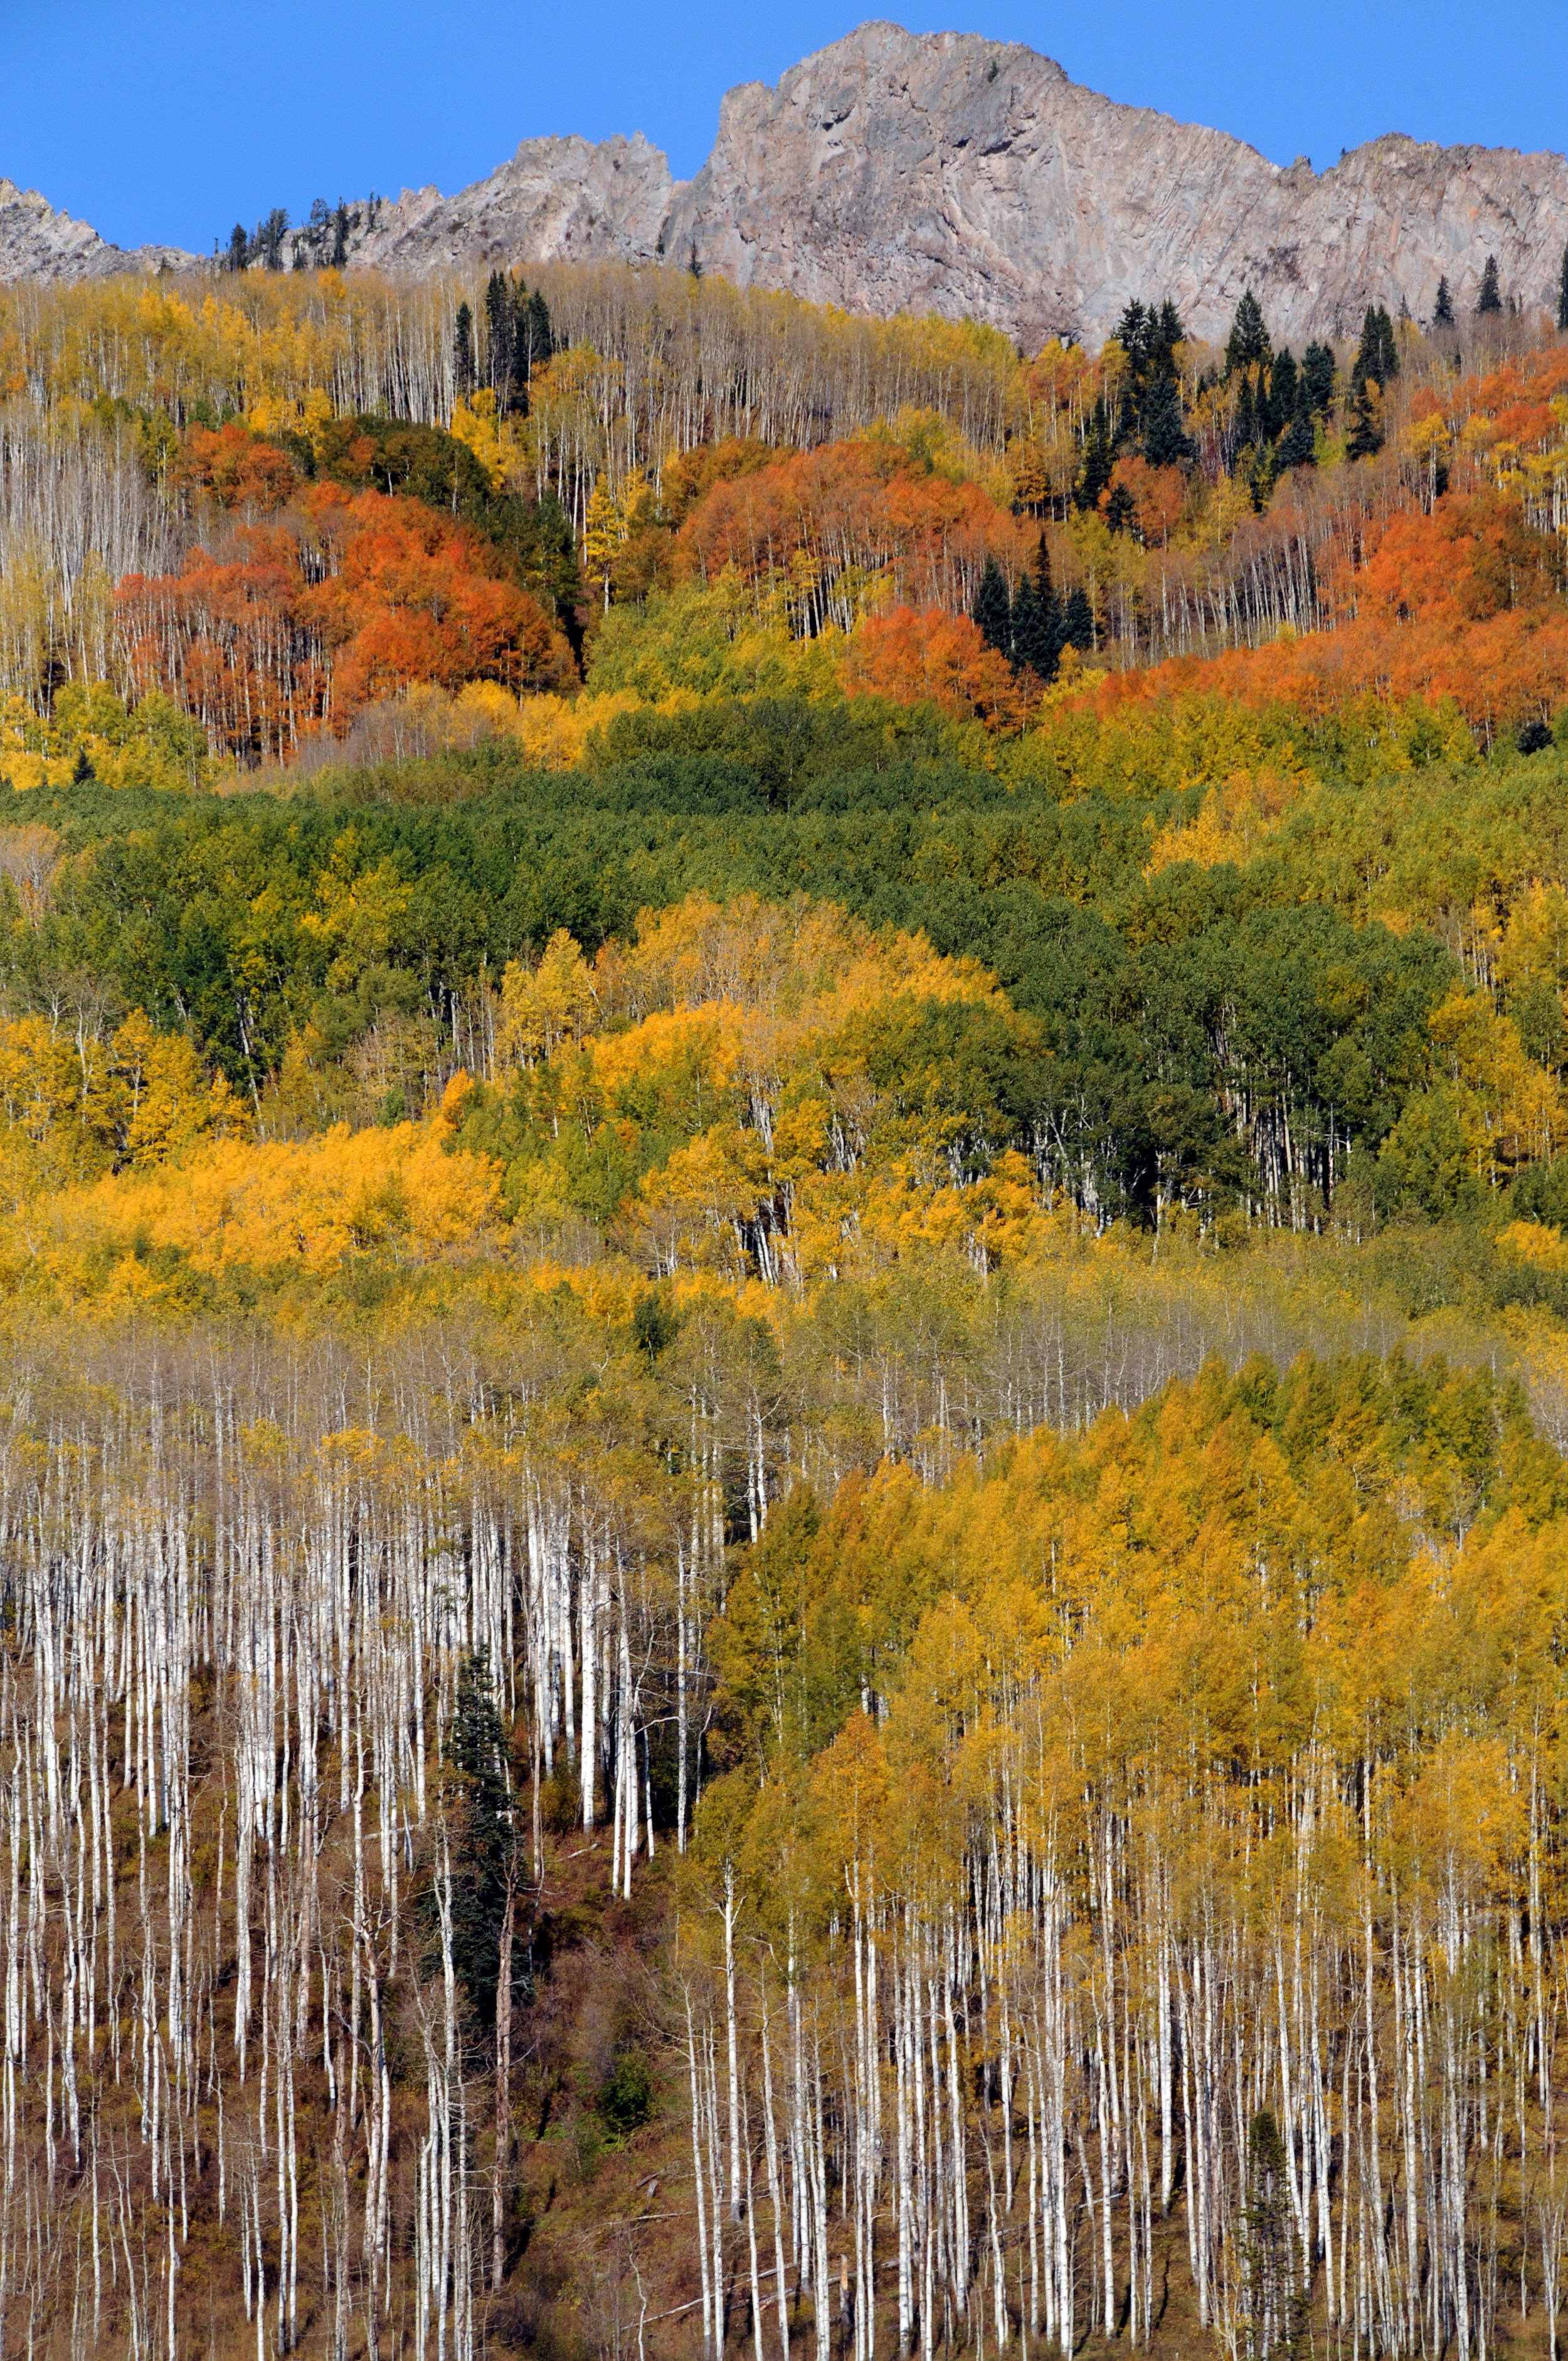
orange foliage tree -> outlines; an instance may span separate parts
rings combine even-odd
[[[988,557],[994,555],[1014,579],[1032,555],[1038,531],[997,503],[981,484],[923,469],[894,440],[868,439],[832,444],[713,484],[696,503],[677,536],[677,566],[707,581],[730,566],[761,592],[781,588],[806,629],[851,628],[863,609],[868,585],[886,586],[896,599],[919,607],[968,608]]]
[[[535,598],[495,572],[493,554],[473,528],[412,500],[321,484],[300,490],[269,522],[234,526],[220,547],[193,549],[177,576],[126,576],[116,590],[117,620],[128,666],[143,688],[162,688],[196,714],[212,735],[243,757],[281,755],[314,727],[344,730],[363,705],[418,680],[453,688],[469,680],[495,680],[512,689],[565,686],[576,676],[567,642]]]

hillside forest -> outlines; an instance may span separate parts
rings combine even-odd
[[[1557,2074],[1568,2010],[1568,275],[1544,311],[1487,270],[1477,312],[1369,309],[1346,337],[1284,351],[1251,294],[1211,346],[1152,288],[1098,354],[935,319],[852,317],[675,269],[560,268],[398,281],[332,269],[328,214],[295,270],[247,242],[223,273],[0,292],[0,2345],[41,2360],[307,2355],[340,2361],[893,2361],[1145,2350],[1234,2361],[1559,2361],[1568,2222]]]

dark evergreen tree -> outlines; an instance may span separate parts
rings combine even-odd
[[[1277,445],[1277,463],[1281,470],[1315,464],[1315,438],[1311,414],[1299,408]]]
[[[1085,588],[1080,586],[1072,590],[1066,600],[1063,617],[1063,645],[1070,644],[1084,653],[1092,652],[1094,641],[1094,623],[1092,609]]]
[[[1455,324],[1451,290],[1447,279],[1444,275],[1440,277],[1431,324],[1437,328],[1451,327]]]
[[[224,266],[230,272],[242,272],[247,269],[249,259],[249,242],[247,235],[243,226],[236,223],[232,230]]]
[[[1364,387],[1359,394],[1353,395],[1349,411],[1350,431],[1346,445],[1346,456],[1353,460],[1368,458],[1381,449],[1384,438],[1378,428],[1370,400]]]
[[[1309,343],[1304,356],[1300,374],[1301,395],[1307,411],[1316,414],[1325,414],[1332,404],[1334,382],[1334,362],[1332,349],[1319,343]]]
[[[350,217],[346,204],[340,201],[333,215],[333,242],[331,257],[331,267],[341,269],[345,267],[348,258],[348,239],[350,225]]]
[[[1146,368],[1150,316],[1141,301],[1130,300],[1112,334],[1127,354],[1130,367],[1135,376]]]
[[[1247,2361],[1296,2361],[1305,2349],[1307,2334],[1307,2299],[1302,2290],[1299,2239],[1289,2184],[1289,2158],[1274,2115],[1263,2109],[1254,2118],[1248,2136],[1246,2194],[1241,2246],[1245,2276]]]
[[[1176,374],[1176,348],[1186,340],[1185,328],[1172,302],[1167,298],[1160,306],[1157,325],[1151,329],[1151,363],[1161,374]]]
[[[1267,362],[1271,354],[1270,340],[1260,306],[1249,288],[1238,303],[1226,349],[1225,372],[1227,378],[1237,371]]]
[[[252,242],[252,248],[269,270],[280,271],[283,268],[283,244],[289,223],[289,215],[285,209],[274,208],[258,225]]]
[[[1252,379],[1244,376],[1234,418],[1232,440],[1234,455],[1237,455],[1254,445],[1257,438],[1255,405]]]
[[[1277,356],[1270,376],[1270,398],[1271,407],[1281,430],[1297,413],[1300,374],[1290,349],[1287,347]]]
[[[1038,648],[1041,634],[1038,598],[1033,582],[1026,572],[1021,578],[1012,603],[1010,624],[1009,653],[1015,672],[1024,668],[1037,669],[1031,662],[1030,651]]]
[[[1379,307],[1376,313],[1377,343],[1377,367],[1376,372],[1379,384],[1386,388],[1398,374],[1400,366],[1397,335],[1393,323],[1386,307]]]
[[[1568,331],[1568,247],[1565,247],[1560,269],[1556,310],[1556,324],[1560,332]]]
[[[1497,261],[1496,256],[1487,256],[1484,268],[1478,298],[1475,308],[1477,315],[1501,313],[1503,307],[1501,299]]]
[[[456,1792],[452,1866],[452,1938],[454,1963],[483,2028],[493,2027],[509,1898],[518,1870],[506,1767],[505,1740],[484,1653],[469,1654],[462,1665],[445,1755]]]
[[[1113,534],[1134,528],[1135,515],[1135,501],[1125,483],[1118,482],[1112,487],[1104,511],[1106,524]]]
[[[1075,503],[1082,511],[1094,508],[1109,483],[1113,464],[1113,455],[1109,415],[1102,397],[1094,405],[1083,450],[1082,468],[1074,491]]]
[[[1185,464],[1195,458],[1195,448],[1184,424],[1179,387],[1173,376],[1161,374],[1150,387],[1144,412],[1143,454],[1152,467],[1165,467]]]
[[[453,353],[453,369],[455,391],[459,398],[465,398],[473,390],[475,380],[473,315],[466,301],[458,305],[455,321]]]
[[[519,376],[525,385],[534,369],[543,368],[553,357],[557,349],[549,308],[543,296],[537,289],[528,299],[525,311],[521,302],[526,291],[520,281],[518,291],[518,346]]]
[[[507,275],[498,270],[491,273],[486,290],[487,376],[499,411],[505,412],[510,406],[516,369],[516,310],[511,286]]]
[[[1013,657],[1015,667],[1028,669],[1047,684],[1056,677],[1064,639],[1063,617],[1055,593],[1046,538],[1042,532],[1032,575],[1026,573],[1021,580],[1012,614]]]
[[[971,610],[972,619],[988,646],[1008,656],[1012,654],[1012,602],[1005,579],[994,556],[987,558]]]

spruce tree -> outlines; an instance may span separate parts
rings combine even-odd
[[[453,1960],[482,2026],[494,2025],[508,1895],[516,1872],[515,1842],[507,1780],[505,1739],[483,1653],[467,1655],[460,1670],[453,1719],[444,1752],[455,1787],[458,1840],[454,1844],[451,1906]]]
[[[1432,322],[1433,327],[1449,327],[1454,324],[1454,314],[1450,286],[1445,274],[1440,277],[1434,309]]]
[[[1488,256],[1485,263],[1475,311],[1478,316],[1500,313],[1503,308],[1501,300],[1497,260],[1495,256]]]
[[[1090,431],[1084,445],[1081,471],[1074,491],[1075,503],[1080,511],[1088,511],[1097,506],[1101,494],[1109,483],[1113,463],[1113,455],[1109,416],[1104,401],[1102,397],[1096,401],[1091,416]]]
[[[1012,603],[1006,581],[994,556],[987,558],[971,610],[971,616],[986,644],[1005,655],[1012,653]]]
[[[331,260],[331,268],[341,269],[346,265],[348,255],[349,215],[346,204],[340,201],[332,217],[334,236]]]
[[[1112,487],[1104,511],[1107,527],[1113,534],[1134,528],[1135,515],[1135,506],[1131,493],[1124,482],[1117,482]]]
[[[1039,603],[1034,584],[1026,573],[1021,578],[1012,603],[1009,653],[1015,673],[1026,668],[1037,670],[1034,658],[1041,639]]]
[[[466,301],[458,305],[455,321],[453,355],[454,386],[458,398],[465,398],[472,391],[475,379],[473,328],[472,311]]]
[[[1286,346],[1277,357],[1270,377],[1270,399],[1281,429],[1296,415],[1300,375],[1290,349]]]
[[[243,226],[236,223],[232,230],[224,266],[230,272],[242,272],[247,269],[249,258],[249,239]]]
[[[1346,446],[1346,455],[1352,461],[1370,457],[1381,449],[1384,439],[1377,426],[1365,386],[1360,393],[1353,397],[1350,412],[1351,429]]]
[[[1028,669],[1047,684],[1056,677],[1063,639],[1063,619],[1054,588],[1047,541],[1042,532],[1032,575],[1024,575],[1013,608],[1013,658],[1015,667]]]
[[[502,413],[510,408],[516,364],[516,320],[510,283],[504,272],[492,271],[486,291],[488,380]]]
[[[1310,412],[1298,409],[1277,445],[1277,463],[1281,471],[1315,464],[1316,455],[1314,432]]]
[[[1179,390],[1173,376],[1162,374],[1150,386],[1144,414],[1143,452],[1150,466],[1161,467],[1184,464],[1195,458],[1195,448],[1184,426]]]
[[[1565,247],[1560,269],[1556,312],[1556,325],[1560,331],[1568,331],[1568,247]]]
[[[1063,645],[1070,644],[1085,653],[1093,651],[1094,625],[1092,609],[1085,589],[1080,586],[1072,590],[1066,602],[1063,618]]]
[[[1237,456],[1255,444],[1257,434],[1255,397],[1251,377],[1244,377],[1234,413],[1232,440],[1234,453]]]
[[[1334,361],[1332,349],[1314,341],[1309,344],[1304,354],[1300,376],[1300,398],[1307,411],[1316,414],[1325,414],[1332,404],[1334,381]]]
[[[1226,349],[1225,373],[1228,378],[1240,369],[1268,361],[1271,355],[1271,344],[1260,306],[1249,289],[1244,294],[1237,306]]]
[[[1376,313],[1377,343],[1377,378],[1380,385],[1387,387],[1399,372],[1399,360],[1397,336],[1393,323],[1386,307],[1379,307]]]

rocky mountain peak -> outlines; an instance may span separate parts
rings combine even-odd
[[[1497,255],[1506,292],[1528,308],[1553,297],[1568,229],[1568,162],[1560,155],[1434,145],[1389,132],[1317,173],[1304,156],[1283,170],[1231,135],[1113,101],[1073,82],[1058,64],[1025,46],[958,32],[918,35],[877,19],[793,66],[775,85],[745,82],[725,95],[714,152],[692,181],[676,182],[665,157],[640,133],[597,142],[572,136],[529,138],[492,174],[448,198],[431,187],[354,209],[349,266],[418,274],[456,265],[522,267],[548,261],[696,261],[740,284],[775,288],[873,314],[912,310],[987,321],[1029,349],[1053,333],[1102,340],[1130,298],[1172,298],[1196,333],[1222,336],[1242,292],[1251,286],[1282,340],[1352,335],[1369,302],[1429,318],[1445,275],[1457,309],[1474,302],[1486,256]],[[171,248],[123,253],[38,197],[0,182],[0,278],[65,278],[192,263]]]

